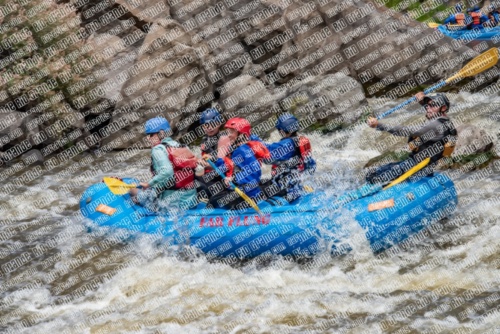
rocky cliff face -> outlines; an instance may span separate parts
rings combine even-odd
[[[198,114],[207,107],[216,106],[228,117],[234,115],[247,116],[255,126],[274,117],[280,112],[293,108],[302,119],[305,127],[315,124],[339,124],[355,120],[368,109],[365,97],[384,94],[389,98],[401,96],[423,84],[430,84],[451,74],[477,53],[410,18],[388,9],[378,2],[329,0],[311,1],[274,0],[270,1],[183,1],[154,2],[131,10],[137,21],[147,22],[147,32],[141,31],[141,40],[136,43],[134,64],[123,71],[122,100],[118,102],[112,121],[122,120],[125,112],[129,124],[107,138],[108,142],[140,129],[134,126],[162,112],[174,125],[174,130],[187,144],[195,140]],[[127,147],[134,139],[123,141],[121,147]]]
[[[237,115],[249,118],[258,134],[264,135],[271,130],[276,116],[287,110],[293,110],[302,121],[302,128],[314,129],[319,126],[332,130],[354,122],[370,110],[365,97],[382,95],[390,99],[407,94],[421,85],[428,85],[448,76],[486,47],[484,43],[475,45],[475,51],[445,37],[413,19],[417,14],[402,7],[397,9],[408,12],[404,15],[383,6],[382,1],[300,0],[209,0],[160,0],[119,0],[112,2],[89,0],[78,9],[84,29],[90,36],[86,41],[102,58],[95,66],[104,82],[101,86],[104,93],[90,105],[72,105],[74,111],[83,113],[85,124],[77,127],[87,139],[86,145],[90,147],[100,141],[109,148],[127,148],[141,138],[143,121],[161,113],[171,121],[176,136],[188,144],[195,142],[200,134],[197,130],[199,113],[208,107],[218,107],[227,118]],[[17,145],[28,137],[24,135],[10,140],[9,145]],[[33,128],[32,139],[38,130]],[[50,121],[39,126],[49,126]]]

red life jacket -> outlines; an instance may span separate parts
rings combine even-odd
[[[225,173],[227,177],[229,177],[233,176],[234,172],[235,165],[233,161],[228,157],[224,157],[223,159],[226,167],[226,173]]]
[[[473,24],[475,25],[479,25],[480,23],[481,13],[476,12],[472,12],[471,15],[471,16],[473,20]]]
[[[304,136],[298,136],[299,142],[299,147],[300,155],[302,159],[302,163],[299,169],[303,170],[304,168],[304,163],[303,163],[307,158],[311,156],[312,153],[312,149],[311,144],[308,138]]]
[[[172,164],[174,172],[174,176],[175,184],[166,187],[166,189],[194,189],[194,169],[197,165],[197,159],[195,155],[185,146],[175,147],[170,146],[165,143],[161,143],[166,149],[169,159]],[[155,173],[153,169],[153,161],[151,161],[151,171],[154,177]]]
[[[272,158],[270,152],[266,146],[259,141],[248,141],[247,143],[253,152],[255,156],[260,163],[264,159],[268,159]]]
[[[454,14],[456,15],[454,16],[457,23],[458,24],[460,25],[464,25],[465,23],[465,14],[461,13],[456,13],[458,14]]]

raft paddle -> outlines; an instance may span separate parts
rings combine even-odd
[[[114,195],[123,195],[128,193],[130,189],[139,187],[135,184],[128,184],[118,179],[110,177],[103,177],[103,180],[106,185]]]
[[[262,213],[257,204],[240,189],[236,187],[234,183],[228,180],[230,182],[228,182],[232,189],[241,197],[261,215],[262,215]],[[217,167],[212,161],[208,160],[206,160],[215,171],[224,179],[226,179],[226,177]]]
[[[455,24],[446,24],[446,28],[450,30],[454,30],[449,28],[463,29],[467,27],[465,25]],[[427,23],[428,27],[435,29],[436,28],[437,28],[443,24],[441,24],[433,22],[429,22]]]
[[[430,162],[430,158],[426,158],[421,162],[416,165],[409,170],[398,178],[394,180],[386,186],[384,187],[381,185],[371,184],[367,184],[358,189],[340,197],[333,205],[333,209],[335,210],[339,208],[343,205],[358,199],[375,193],[381,191],[388,189],[404,181],[417,172],[425,167]]]
[[[430,158],[428,157],[416,165],[399,177],[398,178],[394,180],[382,189],[383,190],[389,189],[390,188],[404,181],[417,172],[427,166],[430,161]]]
[[[459,78],[461,79],[473,76],[486,70],[492,67],[497,64],[498,60],[499,54],[498,48],[492,48],[487,51],[481,54],[473,59],[455,74],[449,78],[441,81],[423,91],[427,94],[432,92]],[[416,97],[413,97],[376,117],[377,119],[381,119],[406,106],[416,101]]]

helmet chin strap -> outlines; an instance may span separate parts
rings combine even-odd
[[[168,137],[166,132],[164,130],[160,130],[160,132],[158,132],[158,137],[160,140],[160,141],[167,137]]]
[[[248,136],[240,133],[236,139],[234,144],[235,146],[239,146],[247,142],[248,140]]]

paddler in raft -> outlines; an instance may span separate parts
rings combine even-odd
[[[298,119],[293,115],[289,113],[285,113],[278,117],[275,127],[279,132],[282,138],[279,142],[273,143],[263,143],[270,151],[271,159],[263,161],[268,164],[272,164],[272,179],[262,185],[266,195],[269,198],[275,196],[283,197],[290,203],[299,198],[305,193],[301,180],[304,173],[312,175],[315,171],[316,167],[316,163],[312,156],[312,150],[310,142],[306,136],[297,134],[300,127]],[[252,138],[260,140],[257,136]]]
[[[444,24],[447,25],[451,24],[454,25],[463,26],[465,29],[465,25],[466,17],[464,13],[462,13],[462,6],[461,4],[457,4],[456,3],[455,8],[456,13],[455,14],[451,14],[449,17],[444,20]]]
[[[474,7],[467,9],[468,16],[466,17],[466,21],[467,29],[482,29],[485,27],[482,25],[488,21],[488,17],[482,13],[480,8],[478,7],[480,6],[475,5]]]
[[[204,134],[202,138],[201,147],[200,147],[202,156],[201,160],[198,161],[200,165],[204,167],[200,173],[197,168],[196,178],[198,185],[198,194],[202,197],[210,198],[215,195],[212,190],[221,187],[213,186],[217,183],[222,184],[222,179],[217,172],[211,169],[210,166],[206,167],[207,165],[204,159],[208,156],[217,156],[217,146],[222,133],[220,130],[224,123],[224,119],[217,109],[213,108],[209,108],[202,112],[200,119],[200,123]]]
[[[169,137],[172,132],[168,121],[162,117],[156,117],[149,120],[145,123],[145,133],[147,136],[146,140],[152,148],[151,153],[151,164],[150,169],[153,176],[151,180],[146,183],[140,182],[141,189],[134,188],[130,190],[130,194],[135,202],[145,207],[154,212],[167,213],[174,208],[183,209],[187,209],[195,207],[198,203],[196,189],[194,189],[194,169],[197,163],[197,160],[193,153],[186,147]]]
[[[231,181],[249,197],[258,203],[266,198],[260,188],[259,183],[262,175],[261,166],[261,160],[270,158],[269,152],[263,144],[257,141],[253,141],[249,140],[251,133],[251,126],[247,119],[241,118],[230,118],[224,126],[228,136],[222,136],[218,144],[217,156],[209,155],[204,157],[214,162],[216,167],[226,175],[224,182],[225,188],[219,193],[210,198],[209,207],[241,210],[250,207],[230,186],[229,181]],[[209,164],[205,161],[204,165],[208,168]]]
[[[367,122],[369,126],[380,131],[386,131],[397,136],[408,137],[408,144],[411,152],[407,160],[400,162],[386,164],[369,173],[366,177],[366,181],[370,183],[379,183],[386,184],[400,176],[420,162],[430,157],[430,163],[423,169],[417,173],[415,177],[428,175],[432,175],[435,168],[443,157],[449,157],[453,151],[457,137],[457,133],[455,127],[446,113],[450,107],[449,100],[444,93],[439,93],[426,95],[422,92],[418,92],[415,96],[417,100],[424,108],[426,112],[425,116],[427,120],[421,124],[412,126],[390,126],[379,122],[376,118],[370,117]]]
[[[500,21],[500,13],[493,5],[489,5],[488,9],[489,11],[487,15],[488,17],[488,21],[482,25],[485,27],[487,27],[492,28],[497,26]]]

